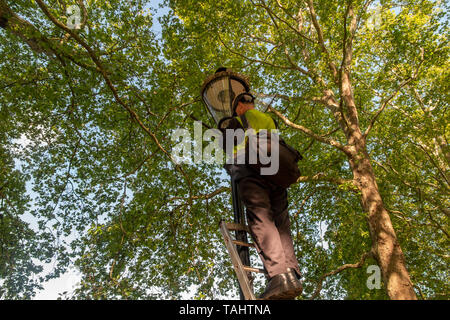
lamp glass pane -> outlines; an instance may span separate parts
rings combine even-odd
[[[232,101],[230,103],[232,104],[235,97],[242,93],[247,92],[245,87],[241,82],[234,79],[231,80],[231,81],[233,93],[234,93]]]

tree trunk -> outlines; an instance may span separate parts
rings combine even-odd
[[[350,27],[345,31],[344,55],[340,72],[340,87],[342,110],[344,116],[343,110],[347,110],[346,124],[349,128],[345,132],[348,140],[347,153],[353,175],[353,182],[361,192],[361,203],[364,210],[368,215],[369,230],[372,241],[372,252],[380,267],[387,294],[391,299],[400,300],[417,300],[405,263],[405,259],[397,238],[388,213],[384,206],[377,184],[366,146],[366,136],[361,133],[357,110],[352,88],[351,72],[352,58],[352,44],[358,23],[354,12],[352,3],[350,2],[347,13],[350,21]]]
[[[366,148],[365,140],[359,130],[353,133],[354,148],[351,148],[351,155],[349,159],[350,164],[354,177],[353,181],[362,194],[361,202],[364,209],[368,214],[368,221],[370,233],[372,240],[373,252],[380,268],[387,293],[390,299],[399,300],[416,300],[417,298],[410,280],[409,274],[406,268],[404,256],[397,238],[389,215],[384,206]]]

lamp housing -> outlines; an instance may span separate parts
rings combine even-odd
[[[231,117],[233,114],[233,107],[232,105],[235,97],[242,93],[249,92],[250,88],[249,82],[246,77],[227,68],[219,68],[216,73],[206,78],[202,86],[201,91],[202,99],[214,121],[217,125],[220,121],[220,120],[226,117]]]

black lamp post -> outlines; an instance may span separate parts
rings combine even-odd
[[[232,104],[235,97],[241,93],[245,92],[249,92],[250,88],[247,78],[226,68],[219,68],[216,73],[208,77],[204,82],[202,86],[201,93],[202,99],[215,122],[217,126],[222,118],[233,116]],[[232,199],[235,223],[245,224],[244,207],[239,195],[236,181],[231,177]],[[237,250],[244,265],[250,266],[249,249],[243,246],[237,246]],[[248,242],[246,231],[236,231],[236,239],[243,242]],[[240,297],[242,301],[244,298],[242,290],[240,288]]]

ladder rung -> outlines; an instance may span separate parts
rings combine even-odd
[[[256,246],[252,243],[243,242],[238,240],[234,240],[232,241],[235,245],[242,246],[250,247],[254,247]]]
[[[228,230],[237,231],[245,231],[249,233],[250,233],[248,226],[242,224],[234,223],[226,223],[226,226]]]
[[[246,266],[243,266],[243,268],[245,271],[252,272],[261,273],[266,274],[267,272],[263,269]]]

